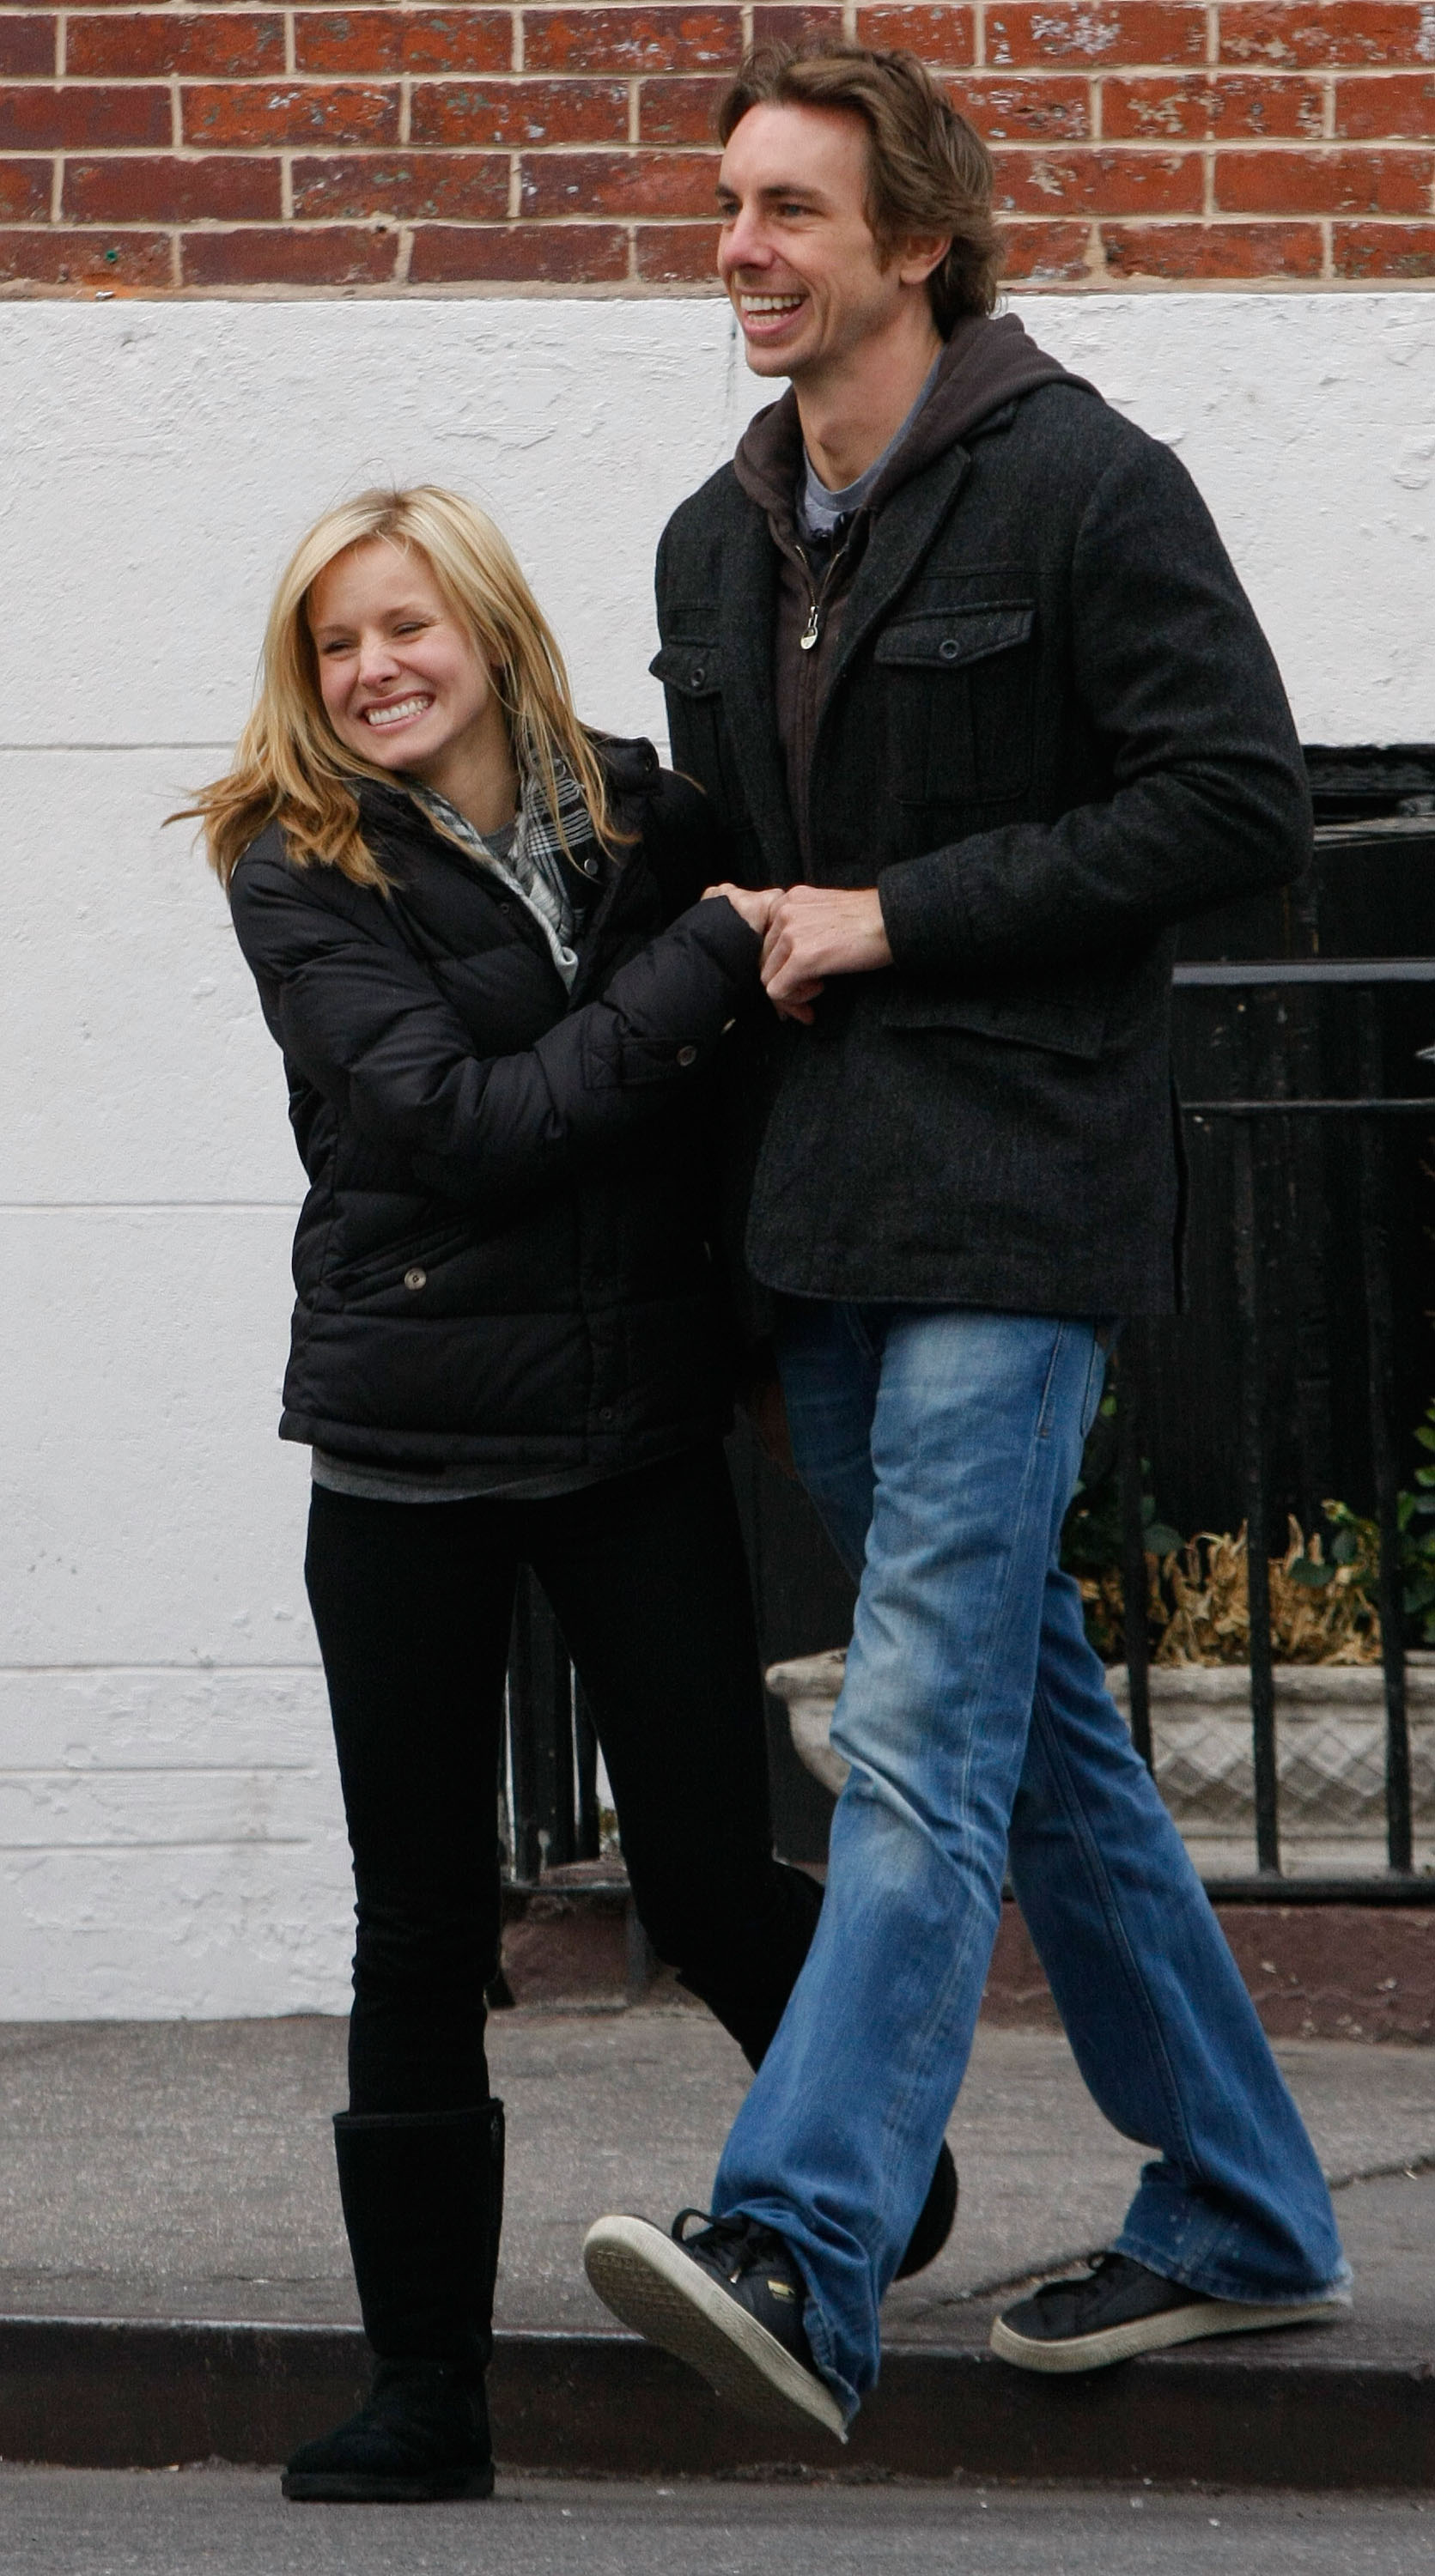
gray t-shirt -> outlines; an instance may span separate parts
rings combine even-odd
[[[829,540],[840,520],[849,519],[866,501],[934,389],[939,369],[946,352],[943,348],[932,365],[912,407],[891,440],[865,472],[846,487],[832,491],[821,481],[804,446],[802,480],[798,498],[797,515],[801,532],[810,539]]]

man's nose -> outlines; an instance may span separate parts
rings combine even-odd
[[[743,267],[764,267],[770,264],[773,252],[764,238],[761,218],[756,210],[743,208],[734,216],[722,235],[721,260],[724,271],[730,274]]]

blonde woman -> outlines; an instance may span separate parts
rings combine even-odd
[[[721,1448],[730,1392],[704,1123],[707,1074],[729,1024],[756,998],[764,903],[733,889],[700,900],[720,861],[703,798],[641,743],[600,736],[578,724],[557,645],[503,536],[461,498],[424,488],[363,494],[309,531],[282,577],[267,630],[260,697],[231,771],[198,799],[209,848],[288,1075],[291,1120],[310,1184],[293,1247],[297,1300],[280,1432],[314,1451],[306,1577],[327,1677],[355,1871],[357,1928],[347,2110],[334,2121],[341,2197],[376,2378],[366,2407],[290,2461],[284,2491],[296,2500],[414,2500],[489,2493],[493,2476],[484,2393],[502,2198],[503,2109],[488,2094],[483,2007],[501,1930],[495,1803],[507,1649],[519,1566],[530,1565],[558,1615],[604,1746],[636,1905],[656,1948],[759,2062],[810,1944],[819,1899],[811,1881],[772,1859],[757,1651],[743,1554]],[[909,2261],[928,2261],[949,2227],[955,2180],[943,2165]]]

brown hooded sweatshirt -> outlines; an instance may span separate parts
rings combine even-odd
[[[965,317],[957,322],[944,350],[935,384],[864,505],[858,509],[825,568],[810,561],[795,516],[804,468],[803,438],[794,389],[752,421],[735,453],[734,470],[742,489],[765,513],[781,560],[773,671],[777,724],[786,770],[789,796],[804,866],[811,865],[809,779],[816,732],[848,595],[876,516],[894,492],[985,419],[1034,387],[1067,377],[1067,369],[1039,349],[1015,315]],[[804,650],[801,639],[816,623],[816,639]]]

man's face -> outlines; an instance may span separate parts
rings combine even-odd
[[[889,325],[912,289],[904,285],[897,260],[884,267],[867,220],[868,138],[863,120],[851,111],[765,103],[747,111],[722,155],[718,187],[721,230],[717,265],[744,334],[748,364],[759,375],[800,378],[840,362]]]

